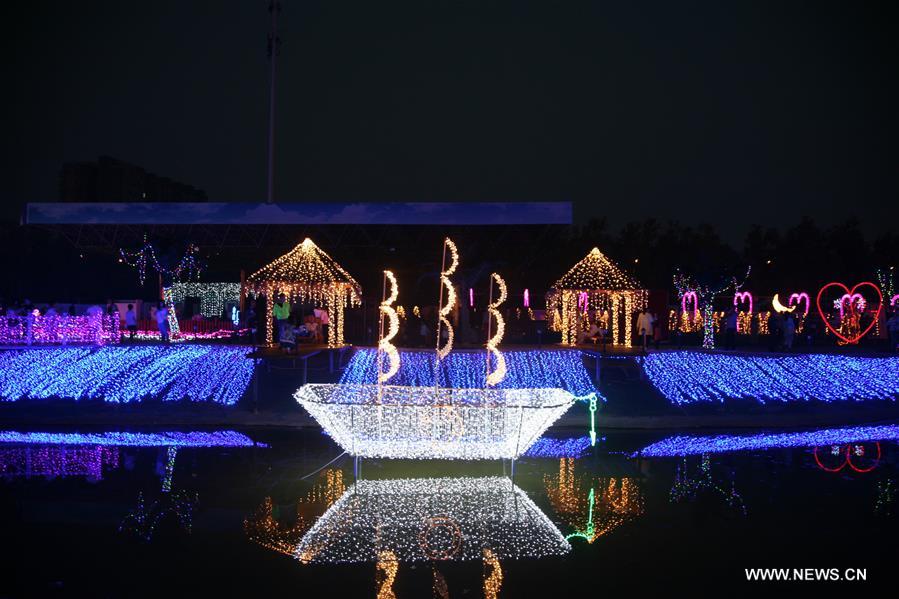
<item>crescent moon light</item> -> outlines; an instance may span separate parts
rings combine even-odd
[[[779,299],[778,294],[775,294],[772,300],[772,306],[774,310],[778,313],[791,313],[795,310],[797,306],[787,307],[782,304]]]

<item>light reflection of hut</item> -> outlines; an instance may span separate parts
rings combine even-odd
[[[562,332],[562,344],[575,346],[580,332],[589,326],[589,322],[595,322],[602,328],[610,331],[613,345],[631,346],[633,315],[646,307],[648,293],[635,278],[625,272],[597,248],[593,248],[587,256],[572,267],[565,275],[555,282],[546,296],[547,316],[551,329]]]
[[[307,237],[301,244],[249,276],[247,280],[248,289],[258,294],[265,294],[267,298],[266,319],[266,341],[272,343],[272,306],[277,294],[284,293],[290,302],[298,301],[325,308],[329,315],[328,347],[339,347],[344,345],[344,308],[361,303],[361,287],[339,264]]]
[[[575,458],[561,458],[559,464],[559,474],[544,474],[544,481],[547,497],[560,519],[564,521],[575,531],[565,538],[580,537],[592,544],[597,538],[608,534],[622,525],[635,519],[644,513],[644,499],[640,486],[635,478],[621,478],[597,477],[575,473]]]

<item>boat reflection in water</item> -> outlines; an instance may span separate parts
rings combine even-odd
[[[293,555],[303,564],[373,562],[377,564],[378,597],[392,597],[392,585],[402,562],[431,562],[436,594],[448,585],[436,565],[444,561],[481,560],[484,565],[484,588],[487,596],[497,596],[502,580],[501,560],[564,555],[572,548],[559,530],[511,479],[504,477],[465,477],[381,480],[358,480],[336,501],[300,540]]]

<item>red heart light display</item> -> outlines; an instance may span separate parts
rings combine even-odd
[[[883,305],[883,299],[881,291],[877,286],[870,282],[864,282],[856,284],[851,290],[843,283],[835,282],[831,282],[822,287],[817,296],[816,303],[819,314],[826,327],[838,337],[848,344],[853,344],[857,342],[869,332],[873,328],[876,323]],[[826,317],[821,305],[821,298],[825,291],[831,287],[838,287],[845,291],[849,296],[854,295],[859,288],[870,287],[876,292],[878,299],[878,307],[871,322],[865,329],[855,336],[847,338],[835,329]]]

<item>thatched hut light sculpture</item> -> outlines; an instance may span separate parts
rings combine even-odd
[[[307,237],[301,244],[249,276],[247,280],[248,289],[258,294],[265,294],[268,299],[266,313],[266,341],[272,343],[272,305],[276,294],[284,293],[291,302],[296,300],[325,308],[329,316],[328,347],[339,347],[344,345],[344,308],[361,304],[361,288],[357,281],[332,258]]]
[[[576,345],[580,331],[584,329],[591,315],[611,332],[612,343],[616,345],[631,346],[633,314],[646,307],[648,293],[637,280],[625,272],[595,247],[587,256],[572,267],[565,275],[555,282],[546,296],[547,316],[551,330],[561,331],[563,345]]]

